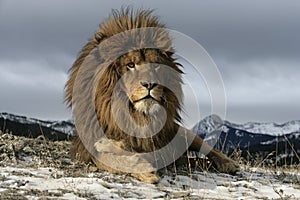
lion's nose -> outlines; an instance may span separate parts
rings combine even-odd
[[[140,82],[141,85],[149,90],[153,89],[156,85],[157,87],[157,83],[147,82]]]

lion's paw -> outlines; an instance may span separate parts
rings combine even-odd
[[[218,171],[222,173],[235,174],[239,171],[239,165],[234,161],[229,158],[225,157],[226,158],[218,158],[213,160],[213,163]]]
[[[132,174],[132,176],[143,182],[152,184],[157,183],[159,182],[160,178],[157,174],[153,172],[154,173],[138,173]]]

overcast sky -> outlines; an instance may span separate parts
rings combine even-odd
[[[194,39],[204,47],[216,64],[221,73],[224,83],[227,99],[227,119],[231,121],[241,123],[249,121],[276,122],[280,123],[300,118],[300,1],[275,1],[271,0],[265,1],[260,0],[244,1],[173,1],[169,6],[167,1],[156,0],[148,1],[128,1],[120,0],[108,1],[91,0],[87,1],[71,0],[53,0],[49,1],[27,0],[22,1],[12,0],[0,0],[0,112],[9,112],[44,119],[66,119],[71,118],[71,112],[67,110],[63,100],[63,89],[68,76],[67,72],[80,49],[97,29],[99,23],[106,19],[113,8],[119,9],[122,5],[132,5],[136,8],[154,8],[156,13],[169,28],[183,33]],[[203,115],[209,114],[209,109],[202,105]]]

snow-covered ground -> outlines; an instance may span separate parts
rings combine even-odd
[[[156,185],[142,183],[128,176],[114,175],[104,172],[87,173],[85,177],[78,177],[66,176],[63,171],[53,168],[29,168],[7,167],[1,167],[0,178],[0,197],[6,194],[12,193],[17,197],[24,197],[28,199],[36,199],[41,197],[59,199],[300,199],[300,175],[289,173],[278,173],[270,172],[259,169],[242,170],[238,175],[234,176],[229,175],[203,172],[195,172],[188,176],[183,175],[171,176],[164,176],[160,182]]]
[[[143,183],[128,175],[117,175],[102,171],[91,165],[87,165],[79,163],[70,159],[69,151],[71,145],[71,141],[50,141],[41,136],[37,138],[27,138],[6,133],[4,134],[0,132],[0,199],[7,199],[11,200],[24,199],[140,199],[300,199],[300,170],[299,165],[293,167],[289,170],[284,172],[285,170],[275,171],[259,168],[242,167],[240,172],[234,176],[212,172],[207,172],[202,170],[186,169],[179,169],[163,170],[160,174],[162,178],[158,184],[149,184]]]

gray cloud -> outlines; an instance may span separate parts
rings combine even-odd
[[[97,29],[98,24],[107,18],[112,8],[119,8],[123,5],[132,5],[137,8],[142,7],[156,9],[155,13],[159,15],[169,28],[185,33],[201,44],[213,58],[220,70],[224,80],[228,102],[228,120],[239,121],[257,120],[268,121],[284,121],[294,118],[300,118],[299,111],[300,90],[298,82],[300,74],[300,21],[300,2],[291,0],[282,2],[276,2],[269,0],[261,1],[257,0],[246,2],[234,0],[224,2],[216,1],[195,1],[191,2],[173,1],[171,7],[169,2],[156,0],[152,1],[102,1],[94,0],[86,2],[76,0],[52,1],[42,2],[35,0],[20,1],[10,0],[0,1],[0,87],[1,93],[0,110],[44,118],[67,118],[70,114],[63,103],[63,90],[64,84],[67,79],[67,70],[71,65],[80,49]],[[206,106],[209,101],[209,95],[203,86],[199,86],[202,92],[203,106],[204,113],[210,113]],[[191,82],[202,82],[190,76]]]
[[[263,61],[258,60],[246,63],[242,63],[242,68],[240,63],[226,63],[224,66],[230,65],[232,70],[231,72],[224,69],[222,71],[228,97],[233,104],[237,104],[241,101],[239,99],[243,98],[243,104],[249,104],[262,103],[269,104],[272,102],[286,104],[293,102],[296,103],[300,98],[300,91],[299,82],[300,78],[299,67],[299,63],[285,60],[273,60]]]
[[[0,111],[4,111],[27,115],[44,119],[66,119],[70,118],[70,114],[67,110],[64,104],[63,86],[67,79],[66,73],[62,71],[49,67],[47,70],[48,64],[37,62],[0,62],[0,88],[1,94],[0,107]],[[47,66],[47,67],[40,67],[42,66]]]
[[[204,3],[199,1],[191,8],[186,8],[186,10],[181,6],[174,6],[174,13],[181,13],[176,15],[170,15],[166,14],[166,18],[171,26],[193,37],[209,51],[213,56],[224,57],[235,60],[250,60],[253,58],[279,57],[296,58],[300,50],[300,39],[298,36],[300,32],[299,12],[300,2],[294,1],[277,2],[271,1],[251,1],[247,2],[235,1],[218,2],[212,1]]]
[[[254,57],[296,57],[300,51],[299,43],[300,23],[299,21],[300,15],[299,11],[300,3],[296,1],[292,3],[285,2],[261,1],[242,2],[238,1],[229,1],[221,3],[215,1],[205,2],[184,3],[180,1],[172,1],[172,8],[165,2],[157,1],[141,1],[138,3],[130,1],[116,1],[112,2],[106,1],[90,1],[88,4],[81,1],[59,1],[41,2],[34,0],[21,1],[23,2],[11,1],[3,1],[2,10],[0,14],[1,34],[1,44],[12,47],[5,51],[1,48],[1,56],[15,55],[16,51],[21,53],[17,56],[31,56],[56,52],[66,52],[74,56],[77,51],[94,32],[97,28],[97,25],[107,17],[112,8],[119,8],[124,4],[132,4],[136,7],[156,8],[156,12],[169,27],[189,35],[195,39],[207,49],[212,55],[221,56],[233,59],[244,59],[248,60]]]
[[[297,108],[294,103],[294,106],[284,106],[280,103],[276,104],[264,105],[259,104],[253,105],[229,105],[228,107],[227,116],[226,118],[231,121],[236,123],[253,122],[261,121],[262,122],[272,122],[283,123],[292,120],[299,119],[299,114],[300,108],[299,110],[299,104]]]

